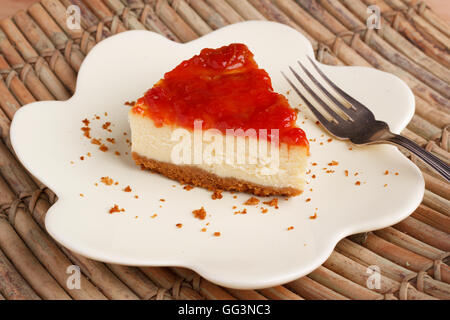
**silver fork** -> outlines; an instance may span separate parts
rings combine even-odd
[[[319,90],[329,98],[348,118],[347,120],[332,109],[299,75],[292,67],[289,67],[294,76],[304,88],[311,96],[333,119],[327,119],[302,93],[282,71],[282,73],[285,78],[314,114],[322,125],[334,136],[339,139],[346,140],[350,140],[353,144],[360,145],[387,143],[394,144],[405,148],[418,157],[444,177],[448,181],[450,181],[450,166],[434,155],[428,152],[410,140],[404,137],[391,132],[387,123],[375,119],[374,114],[366,107],[341,89],[327,77],[312,59],[308,57],[309,60],[323,80],[333,89],[340,100],[344,100],[349,103],[349,107],[345,106],[338,98],[325,88],[321,82],[311,74],[311,73],[300,61],[298,63],[305,73]]]

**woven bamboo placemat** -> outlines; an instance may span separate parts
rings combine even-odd
[[[332,65],[357,65],[373,67],[395,74],[408,83],[416,95],[416,115],[402,134],[449,162],[450,86],[450,27],[422,2],[413,0],[118,0],[44,0],[0,22],[0,134],[0,299],[298,299],[450,299],[450,268],[448,264],[450,245],[450,185],[407,154],[422,170],[427,188],[423,202],[411,216],[395,226],[342,240],[325,263],[309,275],[285,285],[262,290],[232,290],[212,284],[191,271],[180,268],[149,267],[139,268],[106,264],[90,260],[69,251],[54,242],[45,231],[43,224],[45,213],[55,200],[55,195],[26,171],[15,158],[9,140],[9,126],[15,111],[23,105],[38,100],[65,100],[74,93],[77,73],[84,58],[96,43],[111,35],[131,29],[146,29],[158,32],[175,41],[186,42],[229,24],[247,20],[272,20],[286,24],[300,31],[312,42],[318,61]],[[375,3],[382,12],[382,29],[374,30],[366,28],[367,6]],[[81,28],[73,31],[66,25],[66,8],[76,4],[81,10]],[[71,264],[79,266],[82,272],[81,289],[67,290],[68,268]],[[369,266],[378,266],[381,271],[380,289],[368,289]]]

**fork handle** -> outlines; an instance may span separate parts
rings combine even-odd
[[[434,169],[440,174],[448,181],[450,181],[450,166],[446,163],[431,153],[427,151],[412,141],[400,135],[393,134],[391,137],[387,138],[387,141],[403,147],[407,149],[427,164]]]

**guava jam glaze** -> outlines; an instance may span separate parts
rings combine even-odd
[[[236,43],[216,49],[203,49],[200,54],[188,60],[184,61],[173,70],[165,74],[163,79],[158,82],[139,99],[133,108],[133,112],[148,116],[154,121],[155,126],[174,125],[193,130],[195,120],[203,120],[203,130],[214,128],[219,130],[225,134],[227,129],[253,129],[257,131],[261,129],[279,129],[279,143],[310,147],[304,131],[294,125],[297,119],[296,112],[292,109],[284,96],[273,91],[271,80],[266,71],[259,68],[247,46],[243,44]],[[266,139],[270,139],[270,133]]]

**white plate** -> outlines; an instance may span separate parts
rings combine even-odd
[[[287,201],[280,199],[279,209],[270,208],[268,214],[262,214],[259,208],[247,207],[247,215],[233,215],[234,211],[241,210],[249,195],[239,193],[236,199],[227,192],[221,200],[211,200],[211,192],[198,188],[187,192],[178,184],[161,176],[142,171],[132,162],[126,140],[129,135],[126,101],[135,100],[176,65],[207,47],[217,47],[235,42],[245,43],[255,55],[257,63],[268,71],[278,92],[286,93],[290,88],[279,72],[308,55],[314,57],[310,43],[299,32],[280,24],[265,22],[247,22],[229,26],[186,44],[172,42],[155,33],[144,31],[131,31],[108,38],[96,46],[86,58],[79,73],[76,94],[65,102],[37,102],[23,107],[16,113],[11,126],[11,139],[15,152],[26,168],[56,193],[59,199],[46,215],[46,228],[53,237],[66,247],[85,256],[106,262],[139,266],[183,266],[194,270],[206,279],[224,286],[243,289],[270,287],[296,279],[311,272],[325,261],[338,241],[347,235],[387,227],[407,217],[420,204],[424,191],[424,182],[419,170],[393,146],[385,145],[349,149],[349,143],[338,141],[328,142],[329,137],[311,120],[303,120],[310,113],[303,108],[298,121],[312,141],[310,163],[316,162],[318,166],[311,166],[308,189],[302,196]],[[371,108],[377,118],[388,122],[393,132],[400,132],[410,120],[414,112],[414,98],[409,88],[396,77],[376,70],[359,67],[321,67],[339,85]],[[91,119],[92,137],[114,137],[118,142],[107,152],[102,152],[84,137],[80,129],[84,118]],[[204,222],[194,218],[191,211],[205,206],[208,216]],[[120,182],[117,186],[107,186],[99,182],[101,176],[108,176]],[[126,209],[125,213],[111,215],[107,212],[114,203]],[[299,98],[293,92],[287,96],[294,107],[300,103]],[[100,128],[105,121],[112,122],[111,133]],[[128,184],[133,190],[132,194],[121,191]],[[329,168],[328,163],[338,161],[340,165]],[[336,173],[325,173],[324,167],[331,169]],[[208,221],[207,232],[200,232]],[[212,236],[215,231],[222,233],[220,237]],[[102,120],[92,120],[96,113]],[[351,172],[349,177],[344,176],[344,170]],[[177,222],[184,224],[181,229],[176,227]],[[115,150],[120,151],[121,156],[113,155]],[[316,211],[317,219],[309,219]]]

